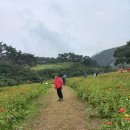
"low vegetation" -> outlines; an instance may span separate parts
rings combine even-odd
[[[11,86],[20,84],[27,83],[29,81],[34,82],[38,82],[40,81],[40,77],[38,75],[35,71],[31,70],[29,66],[24,66],[12,65],[5,63],[1,63],[0,66],[0,87],[5,86]]]
[[[64,69],[71,67],[70,66],[74,63],[68,62],[63,63],[51,64],[41,64],[34,67],[31,69],[37,71],[49,69],[53,69],[57,70],[65,68]]]
[[[50,78],[54,78],[55,74],[56,76],[57,74],[62,76],[62,75],[66,73],[67,75],[67,77],[82,76],[83,76],[85,72],[88,74],[92,74],[96,72],[99,73],[104,72],[104,69],[97,67],[99,68],[95,67],[90,68],[92,67],[87,67],[84,65],[80,63],[68,63],[68,66],[67,63],[63,64],[62,63],[57,65],[56,63],[52,69],[51,68],[40,70],[36,69],[38,70],[36,71],[39,76],[42,77],[43,80],[50,79]],[[47,66],[52,66],[51,64]]]
[[[130,126],[130,86],[129,88],[130,82],[130,73],[124,73],[120,74],[119,72],[114,72],[116,73],[111,73],[99,75],[96,77],[90,76],[86,78],[80,77],[76,78],[72,78],[68,81],[68,85],[69,85],[76,90],[77,94],[77,96],[83,99],[87,103],[90,108],[97,111],[99,117],[104,119],[106,120],[104,123],[103,130],[109,128],[107,129],[113,130],[111,129],[120,130],[129,130]]]
[[[45,95],[45,94],[50,86],[49,84],[24,84],[26,85],[16,86],[10,87],[0,88],[0,130],[7,130],[22,129],[22,123],[26,120],[27,123],[27,118],[35,112],[38,107],[35,103],[34,105],[35,98],[36,99],[41,95]]]

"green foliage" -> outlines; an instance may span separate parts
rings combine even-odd
[[[81,98],[92,108],[97,111],[100,117],[106,119],[104,126],[104,130],[105,129],[108,127],[111,129],[115,129],[128,130],[128,128],[130,128],[129,120],[130,122],[130,93],[129,95],[130,90],[129,86],[130,82],[129,78],[129,73],[122,73],[124,74],[116,73],[110,73],[108,74],[98,75],[98,77],[90,77],[92,76],[85,78],[73,78],[68,81],[68,85],[69,85],[76,90],[77,94],[77,96]],[[121,108],[123,108],[126,110],[123,112],[119,112],[120,107]],[[107,124],[106,123],[107,122],[112,122],[112,124],[111,125]],[[127,114],[127,119],[126,117]]]
[[[50,64],[44,64],[40,65],[40,64],[34,67],[32,67],[32,70],[38,71],[48,69],[56,69],[54,70],[58,69],[56,70],[64,68],[65,69],[70,67],[73,63],[71,62],[64,62],[64,63]]]
[[[98,66],[98,65],[95,60],[93,60],[88,56],[77,55],[73,53],[65,53],[63,54],[59,54],[57,58],[52,58],[46,57],[48,58],[43,57],[39,57],[37,62],[40,63],[45,63],[43,64],[52,63],[59,63],[68,62],[72,62],[77,63],[77,62],[82,64],[86,66],[92,66],[90,67],[94,66],[92,67]]]
[[[125,47],[123,46],[124,47],[117,48],[114,53],[114,57],[116,58],[116,63],[115,61],[116,66],[118,64],[122,64],[126,61],[125,54],[125,50],[124,52]]]
[[[37,82],[41,79],[40,78],[35,71],[31,70],[30,67],[26,67],[25,65],[25,67],[7,64],[8,63],[1,63],[0,66],[0,87],[3,86],[11,86],[23,83],[28,81],[29,80],[33,82]]]
[[[128,65],[130,62],[130,40],[129,42],[128,40],[127,45],[117,48],[114,53],[114,57],[116,58],[116,62],[115,63],[116,65],[119,64],[127,63]]]
[[[9,63],[14,65],[18,64],[16,65],[26,65],[26,64],[30,66],[35,66],[37,61],[37,59],[34,55],[26,53],[22,53],[21,51],[17,51],[16,49],[11,46],[7,46],[7,45],[2,43],[1,41],[0,43],[0,62],[7,63]]]
[[[26,120],[27,116],[28,116],[34,112],[37,106],[36,107],[33,103],[34,99],[35,99],[41,95],[41,94],[45,94],[47,90],[50,86],[51,85],[47,85],[34,84],[30,85],[24,85],[17,87],[5,88],[0,88],[0,90],[2,89],[2,91],[0,91],[0,124],[0,129],[3,130],[10,130],[19,129],[21,126],[23,121]]]
[[[80,76],[82,75],[83,77],[85,71],[87,74],[92,74],[96,72],[101,72],[105,71],[101,68],[93,68],[87,67],[84,65],[80,63],[69,63],[68,66],[66,62],[65,64],[48,64],[48,69],[44,69],[43,67],[43,70],[39,69],[39,71],[37,68],[37,71],[38,75],[44,79],[54,78],[54,77],[57,73],[61,75],[61,76],[65,73],[66,73],[68,77]],[[45,67],[47,67],[46,64]],[[52,68],[49,67],[51,66]]]

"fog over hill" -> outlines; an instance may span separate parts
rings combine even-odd
[[[92,59],[96,60],[99,65],[104,66],[109,66],[113,65],[115,60],[113,55],[115,50],[117,49],[115,48],[110,48],[112,49],[103,50],[103,51],[99,53],[94,55],[93,57],[92,55]]]

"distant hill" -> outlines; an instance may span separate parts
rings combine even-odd
[[[110,48],[112,49],[108,49],[103,51],[99,53],[94,55],[93,57],[92,55],[92,59],[97,61],[98,64],[102,66],[112,66],[113,65],[115,60],[113,56],[114,52],[116,48]]]

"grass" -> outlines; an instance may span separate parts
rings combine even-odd
[[[47,91],[50,86],[50,84],[25,84],[23,85],[11,87],[1,88],[2,91],[0,91],[0,129],[3,130],[7,130],[22,129],[22,124],[33,115],[35,114],[40,105],[37,101],[37,100],[42,94],[43,96],[45,95]]]
[[[60,69],[64,68],[62,69],[68,68],[73,64],[70,62],[66,62],[64,63],[50,64],[37,65],[37,66],[32,68],[32,70],[41,71],[39,70],[52,69]]]
[[[77,96],[84,100],[89,106],[91,108],[97,111],[98,112],[98,116],[104,119],[106,119],[106,122],[112,122],[112,124],[106,124],[104,121],[104,129],[111,128],[109,129],[122,130],[129,130],[130,126],[130,86],[130,73],[125,73],[121,74],[116,72],[117,73],[110,73],[98,75],[98,77],[94,77],[90,76],[86,78],[80,77],[76,78],[72,78],[68,81],[68,85],[69,85],[76,90],[77,94]],[[122,107],[125,111],[123,112],[119,112],[119,111]],[[124,116],[127,115],[127,118]]]

